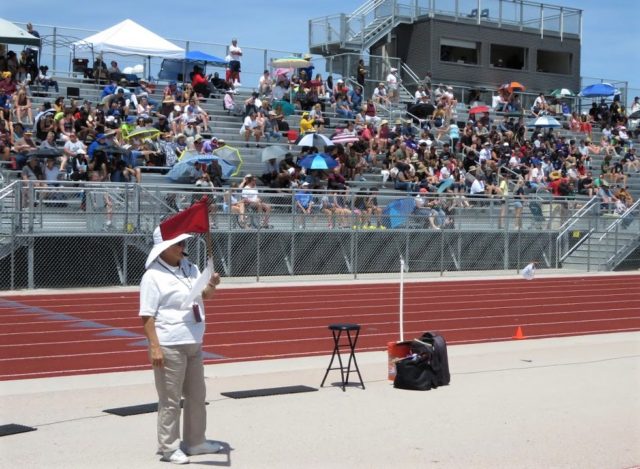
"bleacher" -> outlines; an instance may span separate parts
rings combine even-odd
[[[239,181],[244,174],[261,175],[264,171],[264,164],[261,159],[262,148],[271,145],[280,145],[295,154],[300,148],[288,143],[285,137],[278,142],[261,140],[261,148],[256,148],[255,141],[251,141],[248,148],[239,132],[242,122],[242,117],[231,115],[222,108],[222,98],[209,98],[199,104],[210,116],[209,132],[202,132],[205,138],[213,136],[226,140],[226,144],[239,149],[244,162],[240,174],[234,179]],[[72,97],[77,100],[88,100],[94,103],[99,101],[103,86],[82,78],[60,77],[58,81],[60,92],[56,94],[52,87],[47,94],[41,89],[33,90],[32,102],[35,114],[39,106],[45,101],[52,101],[58,96]],[[166,171],[161,171],[154,167],[142,167],[142,184],[153,186],[169,182],[165,175]],[[350,181],[349,185],[355,189],[366,187],[378,187],[384,190],[379,169],[375,168],[371,172],[364,175],[366,180]],[[337,116],[328,106],[324,114],[331,119],[331,127],[325,129],[324,134],[329,138],[337,127],[346,126],[348,120]],[[628,187],[635,199],[640,195],[640,174],[628,174]],[[248,98],[254,89],[249,87],[242,87],[236,96],[236,103],[241,104]],[[291,129],[298,130],[301,111],[297,111],[286,119]],[[592,166],[594,175],[598,176],[604,156],[600,154],[592,157]],[[456,118],[457,122],[464,123],[470,117],[464,106],[458,106]],[[559,129],[554,133],[578,140],[585,136],[564,129]],[[151,98],[161,103],[164,85],[158,84]],[[601,136],[599,129],[594,128],[593,141],[598,142]],[[397,109],[389,111],[389,118],[399,114]],[[494,117],[507,117],[497,113]],[[436,141],[436,145],[441,146],[443,142]],[[560,115],[559,120],[564,120]]]

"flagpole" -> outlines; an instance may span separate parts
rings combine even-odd
[[[402,256],[400,258],[400,291],[399,298],[400,302],[399,307],[399,321],[400,341],[404,341],[404,329],[403,325],[404,307],[403,309],[404,301],[404,266],[405,262]]]

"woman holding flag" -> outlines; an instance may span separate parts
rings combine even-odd
[[[219,443],[206,440],[206,392],[202,354],[202,344],[205,328],[205,317],[203,299],[213,299],[220,277],[209,266],[201,276],[197,266],[186,260],[185,240],[193,236],[189,232],[209,233],[208,202],[206,198],[160,224],[153,232],[154,245],[145,263],[146,271],[141,281],[140,294],[140,314],[148,341],[150,361],[153,367],[156,387],[159,397],[157,426],[158,442],[158,452],[163,460],[176,464],[189,464],[188,455],[215,453],[223,449]],[[180,398],[184,396],[184,406],[182,444],[180,438]]]

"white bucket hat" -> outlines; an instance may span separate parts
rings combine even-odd
[[[149,269],[149,267],[156,259],[162,252],[171,246],[178,243],[183,240],[192,237],[192,235],[185,233],[181,234],[174,238],[170,239],[163,239],[161,231],[159,226],[154,229],[153,236],[154,244],[149,254],[145,263],[145,268]]]

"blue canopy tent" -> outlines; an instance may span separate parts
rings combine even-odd
[[[225,59],[200,51],[188,51],[185,55],[185,59],[167,59],[163,60],[158,77],[159,80],[174,80],[183,82],[188,78],[188,74],[193,70],[194,65],[198,65],[204,69],[209,65],[216,67],[225,67],[228,63]]]

